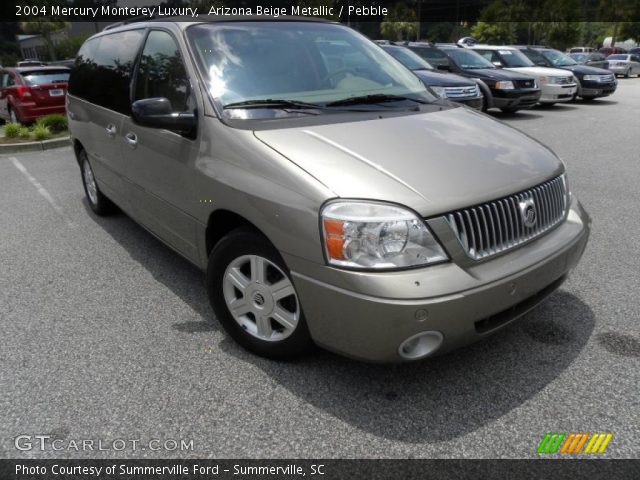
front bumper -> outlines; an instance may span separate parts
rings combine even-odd
[[[465,105],[478,110],[481,110],[483,105],[483,96],[475,96],[477,97],[449,98],[447,100],[457,103]]]
[[[491,89],[492,96],[491,107],[498,108],[521,109],[527,109],[533,107],[539,100],[542,92],[538,89],[529,89],[525,90],[521,89],[509,90],[499,90]]]
[[[573,84],[566,85],[544,84],[542,87],[542,93],[539,102],[544,103],[569,102],[577,91],[577,84]]]
[[[436,354],[443,353],[481,339],[527,312],[559,286],[581,257],[588,239],[591,219],[574,198],[567,218],[562,224],[533,242],[491,260],[463,267],[454,261],[425,268],[395,272],[351,272],[314,264],[295,258],[286,256],[312,337],[317,344],[338,353],[371,362],[395,362],[404,361],[398,350],[403,341],[422,332],[439,332],[444,340]]]
[[[614,93],[617,87],[617,81],[602,83],[604,82],[588,81],[583,80],[580,87],[578,92],[578,96],[585,97],[601,97],[610,95]]]

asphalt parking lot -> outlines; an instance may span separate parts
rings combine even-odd
[[[609,98],[495,116],[549,145],[567,163],[570,186],[593,217],[592,237],[581,263],[566,283],[547,302],[489,340],[445,356],[414,364],[383,366],[362,364],[321,351],[291,364],[269,361],[244,352],[222,332],[207,301],[202,274],[121,213],[104,219],[92,215],[84,199],[79,172],[70,148],[0,156],[0,458],[259,457],[433,457],[437,458],[536,457],[535,449],[545,432],[613,432],[605,457],[640,458],[640,258],[638,254],[640,198],[640,78],[621,79],[617,92]],[[20,435],[50,435],[68,445],[71,440],[150,440],[193,440],[193,449],[101,451],[16,450],[13,439]]]

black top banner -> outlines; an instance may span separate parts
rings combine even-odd
[[[122,21],[134,18],[167,18],[180,15],[186,21],[203,21],[208,16],[224,17],[237,16],[257,16],[277,19],[286,16],[308,16],[328,18],[345,22],[357,21],[434,22],[454,22],[462,24],[476,23],[480,18],[492,22],[623,22],[640,22],[640,0],[416,0],[407,1],[389,0],[163,0],[3,0],[0,13],[0,21],[7,22],[57,21],[74,22]]]

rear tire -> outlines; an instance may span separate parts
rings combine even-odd
[[[91,208],[97,215],[104,216],[112,213],[115,209],[115,205],[100,191],[87,155],[85,151],[81,150],[78,156],[80,164],[82,177],[82,181],[88,203]]]
[[[592,101],[597,97],[593,96],[584,96],[582,97],[583,101],[587,101],[588,102]]]
[[[506,114],[513,114],[517,112],[520,109],[511,107],[507,107],[505,108],[501,108],[501,111]]]
[[[216,316],[228,334],[244,348],[260,356],[275,359],[293,358],[308,353],[313,345],[300,304],[287,267],[277,250],[260,234],[252,229],[244,227],[233,231],[220,240],[209,256],[206,281],[209,298]]]

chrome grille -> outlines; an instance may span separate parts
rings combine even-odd
[[[476,84],[472,86],[456,87],[445,87],[445,93],[448,98],[453,98],[472,97],[479,96],[479,88]]]
[[[533,79],[529,80],[517,80],[514,82],[516,87],[523,88],[535,88],[536,86],[535,81],[536,80]]]
[[[565,179],[563,174],[549,181],[519,193],[481,205],[453,212],[446,216],[448,222],[466,253],[470,257],[477,260],[483,259],[515,247],[541,235],[562,221],[567,208],[567,200]],[[533,201],[536,220],[532,226],[525,225],[525,216],[528,212],[527,207]]]

